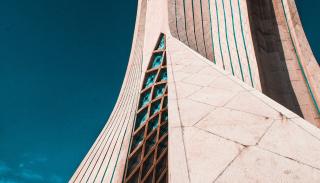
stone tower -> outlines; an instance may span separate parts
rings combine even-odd
[[[161,182],[183,183],[192,182],[320,182],[320,130],[316,127],[320,127],[320,68],[310,48],[302,27],[294,0],[138,0],[138,6],[133,43],[126,73],[118,99],[113,111],[104,128],[70,180],[70,182],[148,182],[152,183]]]

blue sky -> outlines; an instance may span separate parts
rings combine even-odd
[[[310,44],[314,54],[317,59],[318,63],[320,63],[320,43],[319,45],[320,37],[320,30],[319,17],[320,1],[318,0],[296,0],[296,5],[297,5],[300,16],[305,32]]]
[[[66,182],[72,174],[90,147],[105,123],[113,107],[122,83],[130,51],[136,11],[136,0],[125,1],[87,0],[9,0],[0,2],[0,126],[0,183],[29,182],[35,183],[40,182],[53,183]],[[320,58],[319,42],[320,38],[320,25],[313,22],[318,20],[316,13],[320,5],[320,1],[304,0],[300,11],[305,28],[316,55]],[[297,0],[298,5],[302,4],[302,0]]]
[[[9,0],[0,2],[0,134],[0,183],[13,181],[18,182],[65,182],[72,174],[90,147],[105,123],[113,107],[122,83],[130,51],[136,12],[136,0],[126,2],[124,7],[121,1],[89,0]]]

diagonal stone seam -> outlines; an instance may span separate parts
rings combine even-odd
[[[211,84],[217,80],[218,79],[224,76],[219,75],[221,76],[217,76],[213,81],[206,85],[205,86],[192,83],[185,81],[189,79],[189,77],[187,77],[181,80],[180,82],[182,82],[186,84],[197,85],[195,86],[204,87],[208,87],[213,88],[215,87],[211,87],[210,84]],[[191,76],[197,75],[202,73],[200,73],[200,72],[205,69],[206,69],[208,68],[204,68],[198,72],[194,74],[191,74]]]
[[[213,63],[212,63],[204,57],[203,56],[198,54],[197,52],[193,52],[195,56],[196,56],[202,61],[207,64],[211,66],[211,68],[212,68],[226,76],[229,77],[230,73],[227,72],[216,68],[214,67]],[[285,116],[290,119],[299,118],[297,117],[289,117],[271,105],[267,102],[263,100],[259,97],[253,94],[253,96],[261,101],[268,106],[280,113],[280,114]],[[246,83],[242,83],[238,82],[240,83],[236,83],[246,90],[251,93],[254,92],[256,92],[256,90],[248,90],[246,87],[242,86]],[[176,40],[176,38],[172,37],[172,39],[173,39],[180,44],[181,44],[185,46],[180,40]],[[233,80],[236,78],[231,78],[229,79]],[[244,91],[239,91],[242,92],[246,92]],[[264,95],[263,93],[260,94]],[[266,95],[265,97],[267,97]],[[281,105],[280,103],[279,105]]]
[[[300,164],[302,164],[318,170],[320,171],[320,168],[315,167],[306,163],[300,161],[286,156],[280,154],[264,148],[260,147],[258,142],[256,145],[245,145],[239,142],[222,136],[206,130],[195,126],[194,128],[196,128],[202,131],[209,133],[218,137],[224,139],[228,141],[230,141],[243,146],[246,147],[256,147],[262,150],[267,151],[269,152],[280,156],[294,161]],[[275,119],[266,131],[262,138],[258,141],[260,142],[264,136],[269,130],[270,132],[271,127],[278,121],[276,120]]]
[[[192,127],[183,127],[186,128],[196,128],[201,131],[208,133],[215,136],[219,138],[221,138],[228,141],[235,143],[241,146],[248,147],[246,146],[250,146],[251,145],[246,145],[241,143],[241,142],[236,141],[222,136],[207,130],[196,126]]]
[[[202,62],[208,65],[212,66],[215,64],[209,60],[201,55],[197,52],[192,49],[179,40],[174,37],[173,38],[170,34],[170,36],[176,43],[181,45],[184,49],[186,49],[194,54],[194,56],[198,57]],[[217,70],[221,73],[225,75],[231,75],[231,73],[230,73],[218,68]]]
[[[254,147],[261,149],[259,150],[263,150],[274,154],[282,157],[296,162],[302,165],[304,165],[312,168],[315,169],[320,172],[320,168],[315,167],[309,164],[295,159],[290,157],[286,156],[283,155],[272,151],[262,147],[258,145],[257,145]]]
[[[206,87],[199,86],[200,88],[188,95],[183,97],[178,97],[181,99],[189,99],[192,100],[188,97],[190,97],[198,92],[204,88]],[[182,82],[185,84],[187,84],[191,85],[193,84],[187,83]],[[178,93],[176,90],[177,94],[178,96]]]
[[[277,121],[277,119],[273,119],[273,120],[269,126],[261,136],[254,146],[257,146],[268,132],[275,124]]]
[[[194,55],[194,56],[198,57],[199,60],[208,65],[213,69],[218,72],[224,76],[228,77],[230,79],[245,90],[249,91],[247,92],[256,91],[256,89],[252,87],[235,77],[231,75],[232,74],[224,70],[222,70],[216,67],[216,65],[212,62],[198,53],[188,47],[183,43],[175,38],[171,36],[172,39],[176,42],[183,45],[183,47],[187,47],[185,48],[189,50],[187,51],[191,51]],[[192,65],[190,62],[188,65]],[[247,85],[249,86],[244,86],[243,85]],[[202,71],[200,69],[200,71],[198,73]]]
[[[221,73],[219,73],[219,76],[218,76],[211,82],[207,85],[205,86],[195,84],[193,85],[205,87],[210,87],[210,83],[211,84],[214,82],[218,79],[223,78],[221,77],[225,77],[226,76]],[[204,69],[205,70],[209,68],[213,68],[212,67],[210,64],[209,67],[204,67],[200,70],[197,72],[193,74],[191,74],[191,76],[199,74],[201,74],[201,71],[202,73]],[[184,79],[180,81],[187,84],[191,84],[185,81],[185,80],[189,79],[188,78],[184,78]],[[214,68],[212,69],[216,71]],[[191,65],[193,64],[188,64]],[[182,72],[184,71],[179,71]]]
[[[258,114],[245,111],[241,111],[241,110],[225,106],[223,108],[232,110],[245,113],[261,117],[267,118],[271,118],[275,120],[279,120],[282,119],[281,116],[282,113],[281,113],[277,111],[275,112],[278,112],[280,115],[280,117],[273,117],[261,115]]]
[[[277,119],[273,119],[271,123],[260,137],[258,141],[257,141],[255,145],[250,145],[242,144],[242,143],[235,140],[233,140],[229,138],[219,135],[213,132],[207,130],[200,127],[195,126],[200,122],[206,117],[209,115],[210,115],[211,112],[210,112],[202,118],[192,126],[182,126],[185,127],[193,127],[205,132],[209,133],[216,136],[224,139],[235,143],[243,146],[255,146],[259,145],[259,144],[262,139],[267,133],[271,128],[277,121]],[[216,110],[220,108],[215,108],[217,109],[213,109]],[[219,107],[222,108],[224,107]],[[260,115],[259,117],[261,117]]]
[[[245,145],[241,143],[231,139],[223,137],[224,136],[219,135],[201,128],[195,126],[194,128],[196,128],[207,133],[209,133],[213,135],[228,141],[230,141],[239,145],[243,146],[244,148],[240,150],[239,154],[225,167],[224,171],[219,174],[219,176],[212,182],[216,182],[221,175],[227,170],[229,166],[231,166],[236,159],[240,156],[242,152],[250,147],[255,147],[260,149],[261,150],[266,151],[271,153],[282,157],[293,161],[299,163],[299,164],[307,166],[312,168],[315,169],[320,172],[320,168],[315,167],[306,163],[300,161],[286,156],[280,154],[264,148],[260,147],[258,142],[256,145]],[[263,137],[271,128],[277,121],[278,120],[274,120],[265,133],[259,141],[260,142]]]
[[[169,51],[169,47],[167,48],[168,50],[167,50],[168,52],[167,53],[170,61],[172,77],[175,90],[175,94],[177,98],[176,101],[177,103],[178,104],[179,99],[178,97],[176,84],[175,79],[174,72],[172,70],[172,59],[171,52]],[[187,167],[186,166],[187,170],[188,178],[189,183],[190,183],[190,175],[189,170],[190,170],[187,158],[186,149],[184,138],[184,134],[183,129],[181,129],[182,141],[184,149],[185,156],[185,160]],[[181,126],[182,126],[180,110],[179,105],[178,106],[177,104],[177,109],[179,114],[179,122]],[[167,64],[169,65],[168,62]]]
[[[207,114],[206,114],[202,117],[200,118],[202,119],[200,119],[194,123],[194,124],[190,126],[185,126],[188,127],[196,127],[196,125],[208,116],[209,116],[211,112],[216,110],[216,107],[215,109],[211,110],[213,111],[207,112]]]
[[[257,147],[262,150],[266,151],[296,162],[300,164],[302,164],[315,169],[319,171],[320,169],[306,163],[297,160],[274,152],[267,149],[262,148],[258,146],[261,141],[275,123],[279,120],[284,120],[284,119],[288,120],[298,118],[300,117],[290,117],[284,113],[283,113],[281,109],[280,110],[273,106],[269,102],[254,94],[251,92],[257,92],[255,91],[251,91],[246,88],[245,87],[245,91],[239,91],[231,100],[239,95],[239,93],[245,92],[249,92],[251,94],[257,99],[280,114],[279,117],[273,117],[272,116],[273,120],[269,127],[265,130],[263,134],[255,145],[251,145],[247,146],[242,144],[238,142],[221,136],[208,131],[202,129],[195,126],[198,122],[202,120],[204,117],[194,124],[193,127],[219,137],[226,140],[239,144],[245,147],[246,148],[242,149],[238,156],[236,157],[226,166],[224,171],[220,173],[218,177],[216,178],[214,182],[222,175],[225,171],[237,158],[245,149],[251,146],[253,146]],[[315,137],[314,135],[304,128],[297,124],[296,123],[298,122],[292,121],[291,122],[292,124],[293,122],[295,126],[297,126],[305,131],[309,134]],[[223,108],[238,111],[258,116],[267,117],[260,115],[242,111],[227,107],[220,107]],[[205,87],[201,87],[200,89],[192,94],[188,95],[186,98],[190,97],[192,95],[200,90],[204,88]],[[184,131],[184,128],[189,128],[189,126],[183,126],[182,128]],[[224,106],[228,104],[231,101],[228,101]],[[317,141],[318,140],[320,139],[316,137]],[[185,83],[183,80],[181,82]],[[205,104],[207,103],[199,102]],[[210,112],[209,113],[204,116],[207,116]],[[180,118],[180,123],[181,121],[181,116]],[[239,85],[242,87],[240,83]],[[196,101],[194,102],[198,102],[200,101]],[[184,140],[184,136],[183,134],[183,138]],[[185,147],[185,144],[183,141],[184,145]],[[200,73],[201,71],[197,72]],[[227,74],[222,73],[225,75]],[[178,107],[179,109],[179,104]],[[180,109],[179,112],[180,114]],[[188,161],[187,164],[188,166]],[[188,174],[189,176],[189,171]]]
[[[197,102],[202,104],[209,105],[215,108],[215,110],[218,109],[229,109],[229,110],[241,112],[252,115],[259,117],[266,118],[266,119],[270,119],[271,117],[257,114],[256,113],[252,113],[245,111],[241,111],[241,110],[228,107],[224,106],[228,104],[226,104],[223,106],[215,106],[199,101],[194,100],[190,98],[187,99],[190,100],[194,102]],[[281,118],[272,118],[274,120],[279,120],[283,118]],[[239,95],[234,95],[236,96],[232,97],[232,99],[233,99]],[[232,101],[228,101],[228,103],[230,102]]]
[[[245,87],[241,85],[247,85],[251,88],[254,89],[253,87],[245,83],[236,77],[232,76],[232,73],[225,70],[223,70],[217,67],[216,66],[213,62],[202,56],[202,55],[190,48],[182,42],[174,37],[171,36],[172,38],[176,42],[189,51],[191,51],[199,60],[208,65],[212,68],[224,75],[228,77],[230,77],[230,79],[239,81],[240,86],[246,89],[248,89]]]
[[[293,123],[293,124],[307,133],[318,140],[319,142],[320,140],[320,138],[316,136],[307,130],[303,127],[296,123],[298,123],[298,122],[291,120],[294,119],[299,119],[298,116],[297,118],[293,118],[289,119],[290,121],[289,122]]]
[[[236,161],[234,160],[237,160],[246,149],[248,149],[249,146],[244,146],[244,148],[239,150],[238,154],[231,160],[223,170],[224,171],[221,171],[217,177],[213,180],[213,183],[217,181],[224,173],[225,172],[226,172],[229,167]]]
[[[240,151],[238,155],[231,161],[229,163],[224,169],[216,178],[213,182],[216,182],[227,170],[241,155],[244,151],[245,151],[250,147],[255,147],[263,151],[265,151],[281,157],[295,162],[301,165],[307,166],[320,172],[320,169],[307,164],[303,162],[298,161],[289,157],[283,156],[282,155],[268,150],[255,145],[253,146],[246,146],[242,149]]]
[[[215,179],[213,182],[215,182],[228,168],[241,154],[244,150],[248,148],[249,146],[241,144],[241,143],[234,141],[230,139],[225,138],[210,132],[200,128],[196,127],[181,127],[183,131],[186,128],[197,128],[199,130],[204,132],[209,133],[216,136],[216,137],[224,139],[224,140],[232,142],[240,146],[242,148],[240,148],[238,153],[225,167],[219,174]],[[183,137],[184,139],[184,136]]]
[[[226,108],[225,106],[230,102],[236,97],[239,95],[239,92],[238,92],[233,96],[224,104],[220,106],[217,106],[210,104],[195,100],[191,98],[188,97],[190,97],[195,94],[197,94],[195,93],[205,88],[206,88],[208,87],[203,87],[201,88],[197,91],[191,94],[186,97],[183,97],[183,99],[186,98],[194,102],[197,102],[202,104],[209,105],[216,108]]]
[[[240,93],[243,93],[241,91],[237,91],[235,95],[230,98],[225,104],[220,107],[225,108],[226,108],[226,104],[227,105],[237,97],[238,97]]]
[[[274,101],[275,102],[279,105],[280,105],[284,108],[297,115],[298,116],[292,117],[290,117],[283,113],[278,109],[276,108],[268,102],[265,102],[267,101],[261,99],[260,97],[255,95],[256,94],[252,93],[257,91],[249,91],[249,93],[250,93],[256,98],[271,108],[280,113],[281,116],[285,116],[289,119],[302,118],[295,113],[291,111],[287,108],[277,102],[270,98],[270,100]],[[264,97],[269,97],[267,96],[266,95],[260,92],[263,96],[264,95]]]

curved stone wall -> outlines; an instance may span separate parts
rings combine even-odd
[[[203,56],[210,60],[242,81],[252,86],[306,119],[319,127],[320,125],[319,116],[320,72],[319,67],[313,55],[303,30],[295,4],[294,0],[257,0],[253,1],[233,0],[168,0],[169,20],[170,30],[173,36]]]
[[[81,163],[71,179],[70,182],[121,182],[124,170],[126,158],[130,140],[132,127],[134,120],[136,110],[138,103],[142,65],[142,61],[144,38],[144,31],[146,8],[147,1],[143,0],[139,1],[138,10],[132,49],[126,74],[117,102],[104,128],[91,148]]]
[[[69,182],[142,182],[159,182],[163,181],[176,182],[229,182],[233,180],[256,180],[256,182],[274,182],[278,180],[292,180],[298,177],[307,182],[320,182],[319,143],[320,131],[298,116],[298,114],[317,126],[319,122],[316,105],[319,100],[319,76],[320,72],[304,34],[293,0],[170,0],[166,1],[156,0],[139,0],[137,17],[132,49],[126,74],[118,100],[106,125]],[[159,82],[144,88],[151,72],[163,73],[164,69],[169,72],[165,82],[168,92],[150,101],[146,94],[158,87]],[[157,38],[162,33],[167,36],[163,40],[166,46],[161,57],[166,59],[162,66],[150,67],[149,58],[158,64],[159,48],[154,45],[161,45]],[[152,110],[161,99],[164,108],[152,114],[136,129],[140,112],[147,109]],[[139,162],[134,161],[135,151],[141,150],[151,144],[158,144],[141,154]],[[160,127],[169,127],[157,142],[147,142],[154,134],[163,132]],[[157,128],[153,120],[155,116],[164,114],[168,110],[168,119],[160,117]],[[159,158],[150,158],[150,153],[160,154]],[[159,153],[154,150],[160,147],[165,151]],[[144,130],[143,140],[137,135]],[[261,90],[273,100],[258,91]],[[148,132],[149,124],[153,129]]]
[[[262,86],[262,91],[270,97],[306,119],[318,127],[320,126],[319,115],[319,76],[320,74],[319,67],[313,55],[309,45],[305,37],[294,1],[280,0],[257,0],[255,1],[248,1],[248,8],[251,19],[250,20],[255,48]]]
[[[246,1],[238,0],[168,0],[169,6],[169,24],[172,35],[206,58],[210,60],[244,82],[261,91],[261,89],[257,63],[252,41],[247,8]]]
[[[304,72],[303,74],[304,80],[308,89],[308,92],[311,96],[309,96],[309,102],[311,97],[313,105],[306,104],[310,106],[305,108],[311,112],[307,113],[308,117],[307,121],[308,120],[315,123],[320,128],[320,67],[313,54],[307,39],[304,32],[299,16],[297,8],[294,0],[283,0],[283,5],[287,12],[288,20],[288,27],[290,28],[292,40],[296,50],[296,55],[301,63],[300,67],[299,65],[300,70]]]

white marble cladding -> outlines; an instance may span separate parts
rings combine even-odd
[[[176,39],[167,35],[167,51],[169,95],[169,181],[173,183],[188,182],[288,182],[320,182],[320,130],[279,104],[264,95],[260,92],[224,71]]]

